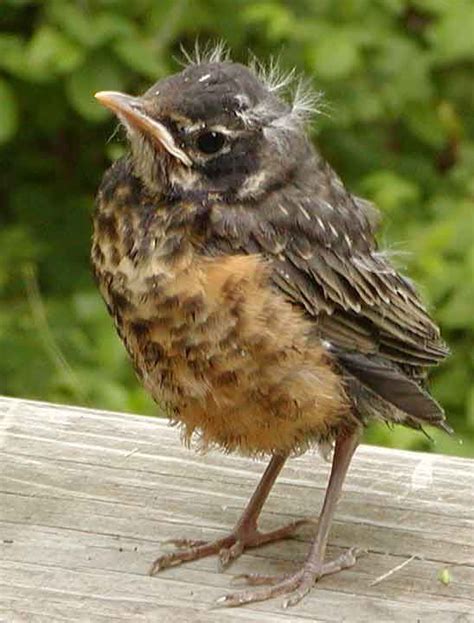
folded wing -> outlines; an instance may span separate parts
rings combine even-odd
[[[262,206],[228,206],[215,216],[213,223],[214,251],[260,253],[271,261],[273,282],[293,304],[301,306],[314,321],[315,332],[333,353],[346,371],[382,398],[421,423],[430,423],[445,428],[443,411],[423,387],[427,367],[436,365],[446,357],[448,351],[411,282],[395,270],[385,255],[377,250],[374,234],[376,223],[374,208],[368,203],[350,195],[328,165],[319,160],[316,174],[311,176],[311,188],[305,187],[305,182],[268,196]]]

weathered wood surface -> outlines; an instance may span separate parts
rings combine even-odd
[[[455,458],[363,447],[357,451],[330,537],[330,555],[355,544],[369,552],[353,569],[322,579],[311,595],[294,608],[282,610],[281,599],[231,610],[213,609],[214,600],[231,589],[232,575],[255,570],[270,573],[290,570],[305,554],[310,534],[304,529],[297,538],[246,553],[226,573],[217,573],[215,559],[206,559],[170,569],[153,578],[146,574],[166,539],[186,535],[198,538],[214,538],[231,529],[264,468],[262,463],[216,453],[200,456],[180,446],[177,431],[158,419],[0,398],[0,620],[10,622],[88,621],[93,622],[256,622],[311,621],[384,622],[399,621],[439,623],[474,621],[474,462]],[[273,528],[291,519],[317,513],[321,503],[329,467],[317,455],[309,454],[288,462],[263,512],[263,527]],[[451,578],[448,586],[439,581],[437,574],[447,567]],[[378,583],[373,582],[413,556],[417,557]]]

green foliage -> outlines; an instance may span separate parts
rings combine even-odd
[[[123,152],[123,143],[112,133],[116,122],[91,97],[97,89],[124,89],[138,94],[156,80],[179,68],[180,44],[190,50],[196,41],[226,39],[236,60],[246,60],[249,49],[264,61],[278,55],[283,66],[300,68],[326,96],[324,109],[314,122],[314,134],[320,148],[352,190],[375,200],[385,215],[381,243],[394,252],[394,258],[420,285],[454,353],[449,361],[433,373],[432,389],[446,408],[458,436],[451,438],[435,432],[435,446],[421,435],[402,428],[373,427],[366,433],[369,441],[474,456],[474,388],[472,383],[474,366],[474,115],[474,5],[472,0],[208,0],[82,0],[4,0],[0,4],[0,297],[0,393],[150,413],[156,410],[139,387],[92,282],[88,269],[89,221],[95,190],[108,163]]]

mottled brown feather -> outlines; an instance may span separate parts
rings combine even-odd
[[[312,323],[271,285],[271,267],[259,254],[205,257],[191,241],[194,237],[188,225],[171,226],[158,207],[149,218],[148,230],[140,228],[147,205],[116,208],[117,218],[116,238],[102,238],[102,219],[95,219],[94,247],[101,251],[93,253],[94,270],[103,295],[114,316],[117,327],[144,385],[158,402],[166,406],[173,421],[182,425],[185,439],[189,440],[195,434],[204,448],[214,445],[252,455],[277,452],[298,452],[319,441],[333,437],[335,431],[357,425],[351,414],[343,383],[331,356],[314,336]],[[180,252],[177,256],[168,243],[170,236],[180,239]],[[108,213],[108,205],[101,192],[98,211]],[[131,258],[128,240],[132,228],[136,251]],[[154,232],[154,242],[150,241],[147,231]],[[113,257],[117,254],[121,255],[118,267]]]

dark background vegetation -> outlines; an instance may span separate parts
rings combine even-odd
[[[121,138],[113,135],[115,121],[91,96],[100,89],[121,89],[138,94],[158,78],[179,69],[180,45],[191,50],[195,41],[227,40],[235,60],[246,60],[249,49],[264,61],[278,55],[284,68],[298,67],[325,93],[326,114],[316,117],[312,132],[321,150],[352,190],[375,201],[383,212],[385,225],[380,237],[382,244],[397,253],[399,264],[422,285],[423,293],[453,350],[452,358],[432,375],[432,391],[445,407],[458,436],[452,438],[434,433],[435,445],[419,434],[403,429],[371,428],[366,435],[370,442],[474,456],[473,320],[474,296],[474,69],[474,2],[470,0],[201,0],[1,0],[0,5],[0,353],[0,392],[4,394],[153,414],[157,412],[136,381],[90,277],[88,261],[91,212],[95,190],[107,165],[125,150]]]

